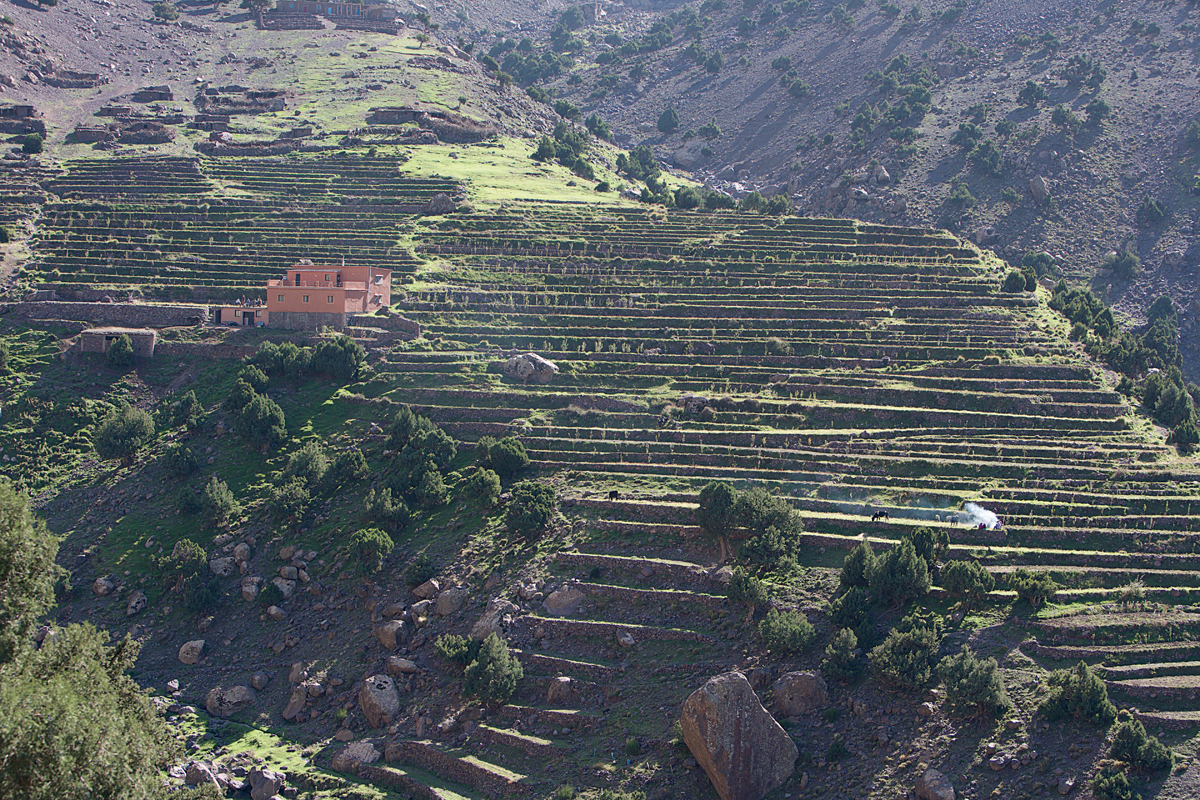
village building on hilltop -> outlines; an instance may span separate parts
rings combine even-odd
[[[370,266],[323,266],[301,263],[289,269],[283,279],[267,281],[266,323],[269,327],[296,330],[313,330],[323,326],[342,330],[351,315],[372,313],[390,305],[391,271]],[[251,324],[260,324],[259,308],[237,307],[233,312],[240,312],[235,324],[247,324],[241,320],[252,320]]]

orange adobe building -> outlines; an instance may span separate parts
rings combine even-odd
[[[288,270],[284,279],[267,281],[266,302],[269,327],[296,330],[314,330],[320,327],[345,328],[351,315],[370,313],[390,305],[391,271],[367,266],[320,266],[309,264],[297,264]]]

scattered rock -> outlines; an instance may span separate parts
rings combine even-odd
[[[1039,175],[1030,179],[1029,186],[1035,200],[1039,205],[1045,202],[1050,195],[1050,190],[1049,185],[1045,178]]]
[[[489,603],[485,611],[473,626],[469,636],[474,640],[482,641],[491,633],[503,634],[504,625],[511,620],[512,616],[517,614],[521,611],[514,603],[498,598],[493,598]]]
[[[216,777],[209,765],[201,762],[191,762],[188,766],[185,773],[185,783],[191,786],[197,786],[207,784],[211,784],[220,787]]]
[[[441,587],[439,582],[435,579],[429,579],[412,590],[413,594],[421,599],[432,599],[437,595]]]
[[[288,721],[294,721],[305,709],[308,697],[307,687],[303,684],[301,684],[293,687],[289,699],[282,712],[282,717]]]
[[[501,371],[506,375],[525,381],[533,380],[542,384],[549,383],[560,369],[554,362],[534,353],[526,353],[522,355],[513,356],[501,365]]]
[[[551,679],[547,692],[547,703],[552,705],[569,704],[577,700],[578,696],[576,691],[575,682],[570,677],[561,676]]]
[[[267,608],[266,613],[269,618],[275,621],[284,621],[288,616],[286,611],[278,606],[272,605]]]
[[[744,675],[735,671],[713,677],[684,701],[681,722],[684,740],[690,751],[705,771],[722,800],[757,800],[776,788],[791,776],[798,751],[791,738],[763,707]]]
[[[386,666],[388,673],[394,677],[399,677],[405,675],[410,675],[419,673],[420,669],[416,663],[408,659],[397,656],[390,656],[386,662]]]
[[[627,631],[622,630],[617,632],[616,637],[617,643],[622,647],[627,649],[635,646],[636,642],[635,638]]]
[[[271,581],[279,590],[284,600],[290,599],[295,594],[296,581],[286,579],[282,577],[276,577]]]
[[[384,648],[389,651],[394,651],[407,636],[408,632],[408,624],[402,620],[389,620],[376,627],[374,633],[377,639]]]
[[[988,767],[994,771],[999,771],[1004,769],[1008,762],[1007,756],[1001,755],[997,755],[988,760]]]
[[[445,617],[455,613],[461,609],[467,600],[468,594],[466,588],[451,588],[441,591],[437,596],[436,603],[434,607],[434,613],[441,617]]]
[[[308,672],[304,667],[303,662],[295,662],[290,666],[289,677],[289,682],[293,684],[298,684],[304,682],[308,677]]]
[[[933,768],[927,768],[919,778],[915,786],[916,796],[922,800],[955,800],[955,791],[950,780],[938,770]]]
[[[578,612],[586,598],[583,592],[573,586],[567,585],[551,593],[543,602],[543,606],[550,615],[558,617],[568,616]]]
[[[424,214],[435,215],[440,215],[452,213],[457,209],[457,204],[450,196],[444,193],[438,193],[433,196],[426,205],[424,209]]]
[[[263,583],[263,578],[256,576],[247,576],[241,580],[241,594],[244,600],[248,602],[254,602],[257,598],[261,587]]]
[[[271,676],[268,672],[261,670],[254,672],[251,678],[251,686],[256,690],[261,691],[267,688],[270,682]]]
[[[357,741],[347,745],[337,752],[334,756],[331,763],[333,769],[342,772],[354,772],[358,764],[369,764],[377,762],[381,757],[380,751],[367,741]]]
[[[209,563],[209,569],[215,575],[222,578],[231,576],[236,571],[237,567],[235,560],[231,557],[220,557],[212,559]]]
[[[126,612],[127,616],[132,616],[137,614],[144,610],[147,604],[147,599],[144,593],[138,589],[131,593],[127,602]]]
[[[255,768],[250,771],[247,780],[251,787],[251,800],[269,800],[283,789],[286,779],[285,774],[262,768]]]
[[[936,706],[932,703],[928,702],[924,702],[917,707],[917,714],[922,717],[932,717],[936,712]]]
[[[780,715],[789,717],[803,715],[826,707],[829,703],[827,685],[821,676],[814,672],[788,672],[773,683],[773,693],[776,709]]]
[[[115,584],[109,577],[99,577],[94,582],[92,586],[92,591],[99,596],[106,596],[113,592],[115,588]]]
[[[334,735],[334,739],[338,741],[346,742],[353,741],[354,736],[353,732],[346,728],[340,728]]]
[[[205,701],[206,708],[211,715],[219,717],[227,717],[253,704],[256,696],[254,691],[251,687],[244,685],[238,685],[225,689],[215,687],[209,691]]]
[[[182,645],[178,653],[178,657],[181,662],[189,665],[196,664],[200,659],[206,644],[204,639],[188,641]]]
[[[399,696],[392,678],[387,675],[376,675],[365,680],[358,696],[359,704],[371,728],[381,728],[389,725],[400,709]]]

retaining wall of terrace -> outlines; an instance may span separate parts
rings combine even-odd
[[[11,303],[0,307],[0,313],[12,314],[32,320],[64,320],[84,322],[95,325],[105,325],[158,328],[197,325],[207,322],[209,317],[207,306],[175,304],[148,305],[117,303],[45,301]]]

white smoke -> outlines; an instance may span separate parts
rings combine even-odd
[[[971,502],[964,504],[964,509],[966,516],[965,520],[959,515],[960,520],[970,527],[977,527],[982,524],[989,530],[995,529],[999,525],[1000,521],[997,515],[991,511]]]

